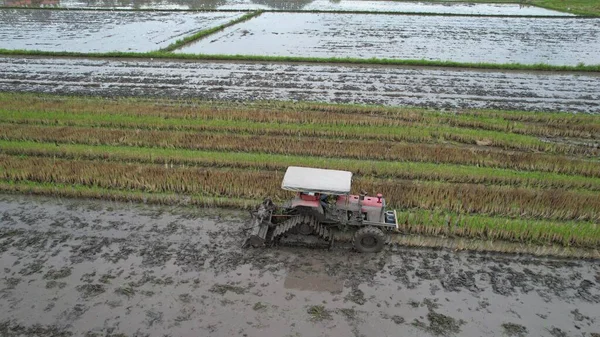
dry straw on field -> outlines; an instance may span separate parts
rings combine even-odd
[[[521,187],[578,189],[585,189],[593,191],[600,191],[600,178],[596,178],[541,172],[530,172],[502,169],[444,164],[363,160],[270,154],[208,151],[180,149],[147,148],[120,146],[92,146],[81,144],[65,144],[43,143],[27,141],[0,141],[0,152],[15,155],[24,155],[70,159],[101,160],[118,162],[153,163],[163,163],[188,166],[243,168],[267,170],[284,170],[289,166],[305,166],[353,171],[355,175],[385,178],[411,179],[460,183],[488,184]]]
[[[453,114],[428,111],[421,109],[388,109],[345,106],[346,111],[341,108],[313,107],[309,105],[290,106],[285,104],[280,108],[255,104],[248,107],[231,105],[191,106],[153,105],[147,102],[138,102],[139,107],[129,101],[109,101],[103,104],[96,99],[46,100],[33,99],[31,106],[24,110],[11,96],[0,95],[0,102],[5,104],[0,110],[0,120],[13,123],[38,123],[58,125],[115,127],[173,130],[214,130],[270,134],[275,135],[295,135],[365,139],[393,140],[436,143],[450,141],[466,144],[485,144],[505,149],[526,150],[598,156],[599,150],[584,144],[592,143],[600,131],[600,124],[583,116],[575,120],[563,114],[557,117],[562,123],[546,124],[541,122],[531,123],[516,122],[501,117],[473,116],[473,112]],[[380,112],[389,110],[395,113],[385,115]],[[576,137],[565,141],[555,138]],[[549,141],[539,139],[530,135],[543,137]]]
[[[45,158],[23,158],[0,155],[3,180],[49,182],[64,184],[78,184],[105,188],[137,190],[154,193],[170,192],[241,198],[260,198],[269,196],[279,199],[289,198],[290,194],[280,189],[282,172],[185,168],[185,167],[174,168],[157,165],[125,164],[89,161],[74,161]],[[593,192],[575,192],[560,190],[544,190],[463,184],[413,182],[404,180],[387,180],[368,178],[357,178],[353,185],[354,191],[363,190],[373,193],[382,192],[390,201],[390,206],[404,208],[441,209],[466,214],[475,213],[530,218],[540,218],[566,220],[600,220],[600,194]]]
[[[94,98],[61,97],[0,93],[1,112],[41,112],[51,116],[58,113],[77,114],[136,116],[137,117],[151,116],[171,119],[176,118],[190,120],[213,120],[250,121],[267,123],[291,123],[354,126],[453,126],[463,128],[487,130],[546,137],[600,138],[600,122],[594,116],[557,113],[512,112],[489,110],[461,110],[446,112],[417,108],[398,108],[324,104],[314,103],[258,102],[239,104],[228,102],[177,101],[154,99],[131,99],[109,100]],[[22,106],[25,99],[28,103],[27,107]]]
[[[0,189],[7,191],[31,192],[35,193],[141,201],[195,204],[209,206],[223,206],[248,207],[268,193],[280,193],[278,197],[290,197],[279,189],[281,173],[232,170],[203,170],[147,165],[122,165],[110,163],[53,160],[49,158],[22,158],[1,156],[0,162],[5,163],[1,169]],[[479,196],[467,193],[481,193],[479,189],[467,185],[437,184],[415,184],[415,188],[410,188],[411,182],[395,181],[395,188],[402,188],[403,195],[386,195],[389,199],[398,198],[395,206],[403,206],[404,201],[425,202],[419,210],[400,211],[399,215],[400,229],[402,233],[443,236],[477,238],[487,240],[503,240],[526,243],[549,244],[556,243],[567,246],[597,247],[600,243],[600,226],[589,222],[558,222],[530,219],[512,219],[477,215],[461,214],[470,210],[481,211],[476,207],[488,207],[482,203],[478,203]],[[586,199],[586,195],[566,194],[544,201],[546,209],[545,216],[570,216],[577,210],[582,210],[582,204],[595,201]],[[466,196],[464,206],[458,207],[459,213],[443,211],[427,211],[423,208],[428,205],[438,209],[437,201],[452,197],[458,192],[461,197]],[[499,190],[483,191],[485,202],[492,200],[509,207],[512,202],[504,203],[515,194],[507,193],[497,197]],[[546,193],[540,196],[532,195],[533,191],[511,190],[521,199],[533,202],[547,198]],[[391,182],[358,179],[358,188],[378,188]],[[552,213],[549,207],[564,207],[567,206],[576,208]],[[593,211],[588,215],[598,219],[598,214]],[[575,200],[574,204],[566,203],[564,199]],[[597,196],[595,204],[589,205],[597,210]],[[511,213],[512,209],[508,208],[504,212]]]
[[[550,172],[600,177],[600,168],[597,161],[570,158],[565,156],[518,152],[506,152],[490,149],[422,144],[380,141],[367,141],[337,140],[302,137],[289,137],[257,136],[185,132],[175,131],[130,130],[75,127],[51,127],[17,125],[10,127],[0,128],[0,139],[11,140],[28,140],[48,142],[85,144],[92,145],[114,145],[229,151],[256,152],[260,153],[300,155],[378,160],[444,163],[515,169],[521,170]]]
[[[15,124],[89,127],[120,128],[142,130],[166,130],[244,134],[313,137],[338,139],[361,140],[399,141],[425,143],[441,143],[454,142],[470,145],[483,145],[504,149],[524,151],[538,151],[550,153],[590,156],[599,156],[600,150],[586,144],[594,141],[578,141],[562,142],[543,141],[533,137],[516,135],[507,135],[494,131],[490,132],[486,131],[455,128],[444,126],[423,126],[406,123],[394,126],[362,126],[342,124],[304,123],[288,123],[223,120],[191,120],[159,117],[111,115],[66,114],[60,113],[49,114],[36,112],[13,112],[7,113],[0,111],[0,122]]]
[[[442,113],[432,110],[399,108],[392,113],[385,113],[379,108],[353,107],[349,106],[335,107],[320,106],[312,107],[307,105],[278,107],[257,105],[231,106],[221,106],[217,104],[213,106],[191,106],[146,104],[142,103],[130,104],[122,102],[110,102],[99,104],[95,101],[78,104],[71,102],[42,101],[33,103],[24,110],[20,102],[3,102],[2,111],[41,112],[51,116],[58,113],[76,114],[111,115],[144,117],[146,116],[192,120],[218,120],[290,123],[365,126],[415,126],[450,125],[474,129],[491,130],[549,137],[553,136],[589,138],[600,134],[600,125],[592,119],[581,116],[564,115],[554,119],[531,118],[525,119],[522,115],[512,114],[477,113],[472,111],[453,113]]]

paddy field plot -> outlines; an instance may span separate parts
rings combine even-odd
[[[319,13],[264,13],[256,18],[228,28],[209,37],[183,47],[177,51],[183,53],[309,57],[324,58],[361,58],[433,60],[479,63],[506,63],[563,65],[600,64],[600,19],[580,19],[469,17],[403,15],[347,14]]]
[[[244,0],[162,0],[149,2],[144,0],[135,0],[126,2],[67,0],[59,2],[58,7],[69,8],[107,8],[130,9],[168,9],[179,10],[183,9],[238,10],[277,10],[286,11],[290,10],[299,11],[363,11],[386,12],[425,13],[452,14],[481,15],[572,16],[573,14],[527,5],[512,3],[488,3],[454,2],[447,3],[414,1],[346,0],[334,1],[324,0],[264,0],[260,1]],[[15,6],[14,1],[9,0],[8,5]]]
[[[5,9],[0,11],[0,49],[84,52],[146,52],[161,49],[178,40],[194,33],[226,23],[242,15],[242,13],[235,12],[207,13],[145,12],[74,11],[48,10]]]
[[[102,59],[30,57],[0,57],[0,91],[51,93],[73,95],[179,97],[225,100],[292,100],[340,103],[417,106],[451,109],[462,108],[491,108],[513,110],[583,112],[600,113],[600,73],[573,73],[529,72],[476,69],[415,67],[397,67],[374,65],[304,64],[279,63],[165,60]]]
[[[335,2],[324,0],[317,0],[310,3],[301,8],[304,10],[325,11],[359,11],[382,12],[426,13],[447,14],[480,15],[505,15],[534,16],[572,16],[572,14],[555,11],[533,6],[525,6],[517,4],[506,4],[488,3],[484,4],[464,3],[409,2],[385,1],[343,1]]]

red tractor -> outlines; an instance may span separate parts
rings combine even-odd
[[[244,246],[260,247],[275,242],[291,234],[317,236],[322,241],[333,243],[334,228],[340,230],[355,229],[353,244],[356,250],[363,252],[378,252],[382,250],[387,240],[385,232],[398,229],[397,219],[395,210],[386,210],[385,198],[380,194],[374,197],[368,196],[364,192],[359,195],[350,195],[352,173],[347,171],[332,170],[298,167],[289,167],[286,172],[282,184],[282,189],[296,192],[296,196],[285,205],[280,207],[274,205],[271,200],[267,199],[252,212],[252,232]]]

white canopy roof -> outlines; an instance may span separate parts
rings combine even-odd
[[[310,168],[290,166],[287,170],[283,179],[282,185],[282,189],[297,192],[307,192],[338,195],[350,193],[351,185],[352,173],[347,171]]]

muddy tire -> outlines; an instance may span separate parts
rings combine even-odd
[[[313,229],[308,222],[302,222],[296,226],[296,230],[298,234],[304,235],[308,235],[312,234],[314,230]]]
[[[378,228],[368,226],[370,227],[364,227],[355,232],[353,239],[353,245],[356,250],[362,253],[373,253],[380,252],[383,248],[385,244],[386,240],[386,235]]]

